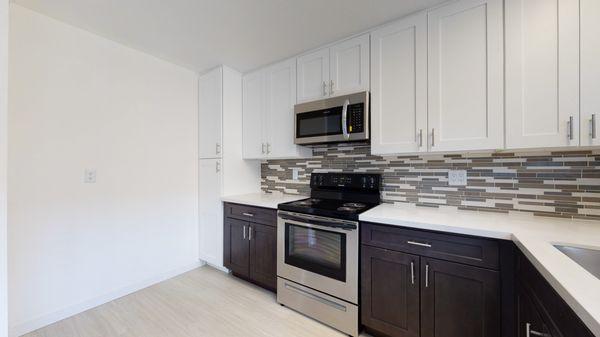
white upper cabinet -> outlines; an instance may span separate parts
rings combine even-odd
[[[372,32],[371,37],[371,111],[372,131],[371,150],[373,154],[388,154],[427,151],[427,14],[423,12],[399,21]]]
[[[579,0],[506,0],[506,142],[508,148],[558,147],[579,145]],[[596,26],[596,33],[591,32],[590,39],[581,43],[584,49],[591,50],[598,47],[598,16],[592,26]],[[597,52],[594,60],[583,62],[591,67],[598,66]],[[594,3],[594,7],[598,7],[597,0],[587,1],[588,5]]]
[[[303,152],[310,151],[306,148],[302,148],[294,144],[294,106],[296,102],[296,60],[292,59],[267,68],[266,73],[266,93],[268,121],[267,128],[267,156],[270,158],[285,158],[302,156]]]
[[[370,57],[369,52],[369,33],[361,36],[342,42],[330,48],[330,72],[329,95],[334,96],[369,90],[369,61]]]
[[[312,151],[308,148],[294,145],[294,106],[296,102],[296,59],[291,59],[271,66],[244,76],[243,83],[243,135],[244,151],[243,155],[245,159],[274,159],[295,158],[308,156]]]
[[[245,159],[260,159],[266,157],[266,138],[264,132],[266,120],[266,92],[265,71],[260,70],[243,76],[243,155]]]
[[[370,55],[369,50],[370,44],[368,33],[342,42],[329,48],[325,48],[297,57],[297,102],[303,102],[368,90],[370,85],[369,64]]]
[[[309,54],[298,57],[297,62],[297,82],[298,102],[314,100],[329,96],[329,55],[330,53],[328,48],[324,49],[318,50]]]
[[[214,158],[220,158],[222,154],[222,68],[220,67],[205,74],[199,78],[199,84],[198,88],[199,92],[198,101],[199,125],[199,159]]]
[[[598,127],[600,126],[600,21],[600,1],[596,0],[580,0],[581,12],[580,18],[581,22],[581,53],[580,57],[581,63],[581,143],[582,146],[600,145],[600,135]]]
[[[502,0],[463,0],[458,2],[454,2],[429,12],[429,29],[428,41],[429,45],[428,80],[428,122],[431,151],[452,151],[498,149],[504,147],[503,88],[503,15]]]

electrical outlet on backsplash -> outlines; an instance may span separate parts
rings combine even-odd
[[[313,157],[301,159],[263,161],[261,169],[262,189],[266,192],[281,192],[289,194],[310,194],[309,180],[311,172],[365,172],[382,174],[382,201],[386,203],[411,203],[420,206],[438,207],[442,206],[475,211],[510,212],[515,211],[528,212],[537,215],[577,218],[600,219],[600,150],[552,152],[548,151],[515,153],[505,151],[489,153],[409,155],[405,156],[385,156],[371,155],[369,144],[333,144],[313,147]],[[447,175],[452,170],[467,170],[467,186],[450,186]],[[294,181],[293,172],[296,168],[299,178]]]

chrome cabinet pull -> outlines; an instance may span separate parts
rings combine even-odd
[[[426,264],[425,279],[425,286],[426,288],[429,287],[429,264]]]
[[[596,114],[592,114],[591,117],[591,137],[592,139],[596,139]]]
[[[422,147],[423,145],[423,129],[419,129],[418,138],[419,147]]]
[[[220,143],[216,143],[216,153],[217,155],[221,153],[221,147]]]
[[[415,278],[414,267],[414,262],[412,262],[410,263],[411,273],[411,282],[414,286],[415,282]]]
[[[327,85],[325,81],[323,83],[323,96],[327,96]]]
[[[244,225],[243,228],[243,238],[245,241],[246,237],[246,225]]]
[[[533,330],[531,330],[531,325],[530,323],[526,323],[526,337],[536,336],[545,337],[550,337],[550,335],[545,333],[540,332]]]
[[[572,140],[574,139],[573,130],[573,116],[570,116],[569,119],[568,123],[567,134],[568,140]]]
[[[253,230],[251,226],[249,226],[249,232],[248,230],[249,236],[249,241],[253,240],[252,239],[252,236]]]
[[[333,95],[334,93],[334,81],[332,80],[330,80],[330,95]]]
[[[241,213],[245,216],[250,217],[254,217],[254,214],[253,213],[249,213],[243,212],[245,213]]]
[[[435,145],[435,130],[436,129],[432,128],[431,139],[431,147],[434,147]]]
[[[407,240],[407,244],[423,247],[430,248],[433,246],[431,244],[418,242],[409,240],[408,242]]]
[[[266,150],[265,152],[265,143],[263,143],[261,144],[262,148],[262,154],[265,154]]]
[[[271,153],[270,146],[271,148],[271,144],[269,143],[267,143],[266,146],[266,153],[269,154]]]
[[[220,166],[220,162],[217,161],[216,164],[216,173],[219,173],[221,169]]]

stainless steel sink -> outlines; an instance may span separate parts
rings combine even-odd
[[[566,255],[585,269],[599,279],[600,279],[600,250],[583,248],[561,245],[555,245],[555,247]]]

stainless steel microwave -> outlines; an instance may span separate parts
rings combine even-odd
[[[369,122],[370,118],[369,113],[370,104],[369,99],[369,92],[358,93],[299,104],[295,105],[295,144],[302,145],[336,142],[344,142],[369,140]]]

